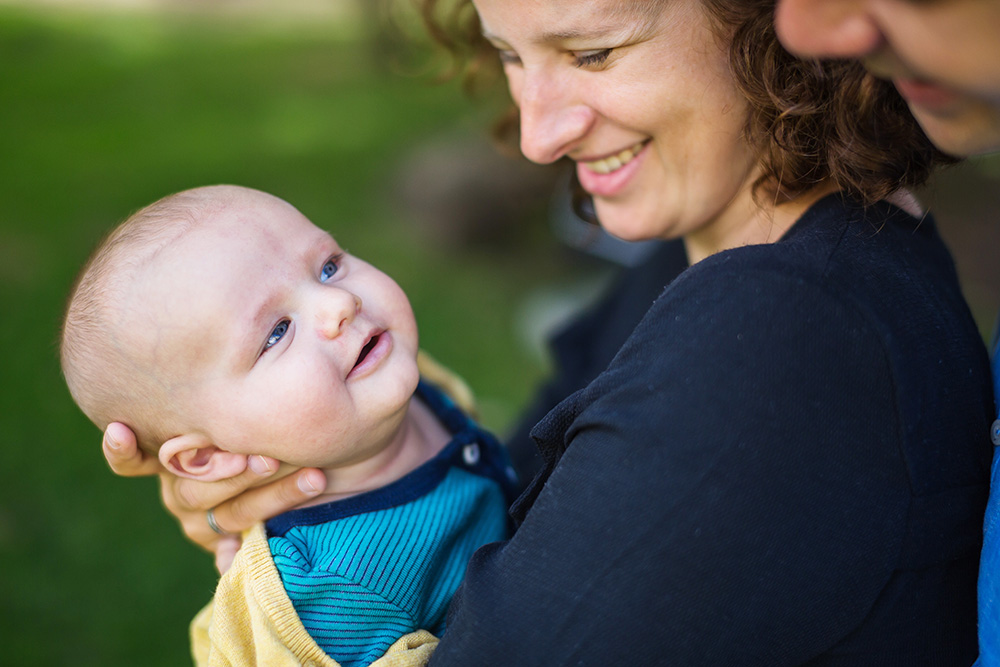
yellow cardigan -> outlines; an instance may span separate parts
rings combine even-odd
[[[302,625],[285,591],[272,558],[263,525],[258,524],[244,534],[244,541],[229,571],[221,578],[213,600],[196,616],[191,625],[192,652],[196,665],[213,667],[258,665],[276,667],[307,665],[311,667],[340,667],[316,643]],[[418,667],[426,664],[439,641],[427,631],[421,630],[402,637],[391,646],[383,657],[373,663],[373,667]]]

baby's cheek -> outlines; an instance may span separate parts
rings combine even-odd
[[[295,424],[294,429],[307,434],[332,433],[340,431],[344,421],[349,421],[349,416],[352,412],[346,391],[334,383],[311,382],[300,387],[295,399],[284,406],[285,416],[281,417],[284,421],[290,421]]]

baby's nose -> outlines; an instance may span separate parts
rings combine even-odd
[[[362,301],[360,297],[344,290],[333,288],[334,292],[324,295],[323,302],[316,312],[317,328],[321,336],[330,339],[337,337],[353,320],[362,310]]]

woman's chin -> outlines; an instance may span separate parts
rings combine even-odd
[[[625,241],[635,242],[669,237],[664,233],[663,226],[658,220],[654,221],[648,214],[644,214],[626,206],[606,205],[602,206],[602,202],[595,202],[595,211],[601,227],[611,235]]]

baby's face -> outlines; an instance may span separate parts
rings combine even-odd
[[[144,348],[152,351],[149,364],[171,384],[180,413],[178,428],[203,434],[222,449],[242,454],[264,454],[295,465],[328,467],[344,465],[369,458],[399,425],[419,378],[416,363],[418,340],[415,320],[406,296],[392,279],[372,266],[344,252],[332,238],[283,201],[252,191],[167,247],[144,267],[127,308],[142,311],[137,326],[146,332]]]

